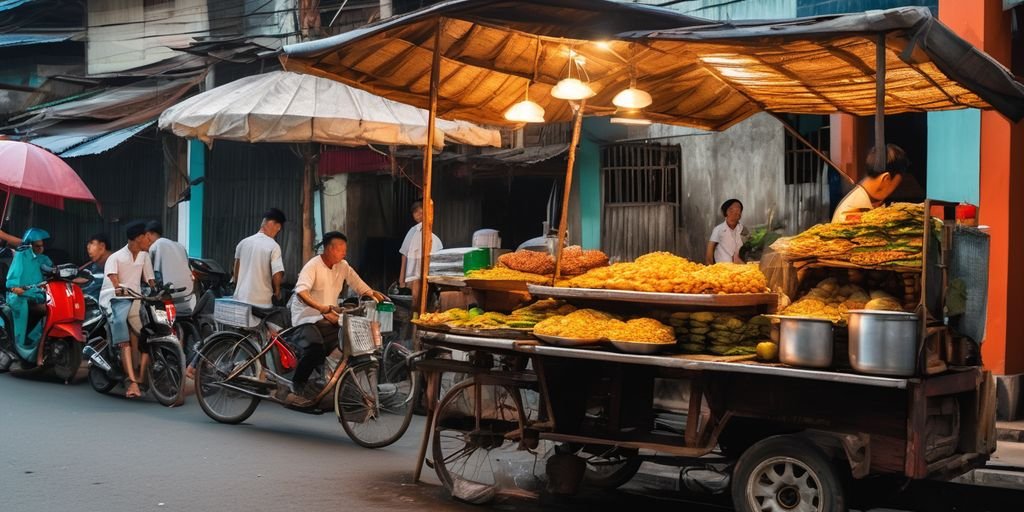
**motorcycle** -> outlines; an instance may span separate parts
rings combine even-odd
[[[127,289],[125,298],[142,302],[140,313],[142,328],[139,338],[139,350],[146,350],[150,355],[147,371],[149,386],[158,402],[168,407],[179,403],[183,396],[186,359],[182,345],[174,327],[177,313],[171,294],[183,291],[183,288],[174,289],[170,283],[157,286],[148,296]],[[120,349],[109,341],[109,320],[104,313],[105,323],[102,334],[91,338],[81,354],[89,360],[89,381],[94,390],[106,394],[126,378],[122,362]]]
[[[43,290],[45,294],[46,313],[39,321],[43,326],[38,349],[43,352],[43,364],[38,367],[36,362],[23,359],[15,347],[15,338],[9,330],[14,324],[12,311],[7,303],[0,306],[0,372],[11,370],[52,370],[57,377],[67,383],[75,376],[81,364],[81,346],[86,340],[83,330],[86,308],[84,295],[76,281],[85,279],[75,265],[68,264],[43,269],[45,281],[25,288]]]
[[[231,275],[216,261],[212,259],[194,258],[189,258],[189,263],[196,285],[194,289],[197,296],[201,297],[208,291],[212,291],[216,298],[227,297],[233,295],[233,288],[231,282]]]

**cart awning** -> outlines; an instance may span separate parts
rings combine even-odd
[[[880,34],[885,34],[887,73],[886,114],[966,108],[995,109],[1014,121],[1024,118],[1024,86],[1003,66],[956,35],[923,8],[903,8],[854,14],[773,21],[717,23],[647,6],[583,0],[515,1],[453,0],[334,37],[285,47],[281,60],[286,69],[327,77],[405,103],[427,108],[433,34],[439,23],[442,31],[438,115],[508,126],[502,114],[529,90],[530,99],[545,107],[548,121],[568,121],[573,114],[568,102],[550,97],[550,89],[567,74],[570,49],[586,59],[585,67],[596,96],[588,101],[588,113],[613,114],[612,97],[630,85],[631,69],[639,87],[651,93],[655,102],[643,112],[652,121],[721,131],[759,111],[805,114],[849,113],[863,116],[875,113],[875,44]]]

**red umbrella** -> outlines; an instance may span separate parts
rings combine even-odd
[[[93,202],[99,206],[93,195],[75,171],[60,158],[40,147],[24,142],[0,140],[0,189],[8,192],[4,207],[4,215],[11,195],[18,195],[26,197],[39,204],[63,210],[65,198]]]

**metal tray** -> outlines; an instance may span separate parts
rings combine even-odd
[[[598,345],[604,342],[602,338],[592,339],[574,338],[539,334],[535,332],[532,334],[539,339],[555,346],[566,347],[577,347]]]
[[[448,326],[447,324],[430,324],[422,322],[418,320],[413,320],[410,322],[426,331],[456,334],[456,335],[475,336],[493,338],[518,339],[529,338],[532,328],[506,328],[478,329]]]
[[[656,343],[636,342],[609,340],[610,343],[617,349],[624,352],[636,354],[653,354],[662,352],[675,346],[675,343]]]
[[[603,300],[648,303],[652,304],[733,307],[738,307],[762,305],[775,305],[778,301],[778,295],[774,293],[740,294],[688,294],[645,292],[581,288],[554,287],[529,284],[527,289],[532,295],[568,299],[580,299]]]

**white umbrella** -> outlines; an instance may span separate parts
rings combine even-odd
[[[424,146],[427,139],[428,111],[383,98],[329,79],[284,71],[276,71],[243,78],[196,95],[164,111],[159,120],[159,127],[182,137],[199,139],[208,144],[217,139],[247,142],[312,142],[348,146],[379,144]],[[438,147],[445,141],[480,146],[501,147],[500,131],[478,126],[469,122],[438,120],[435,136]]]

